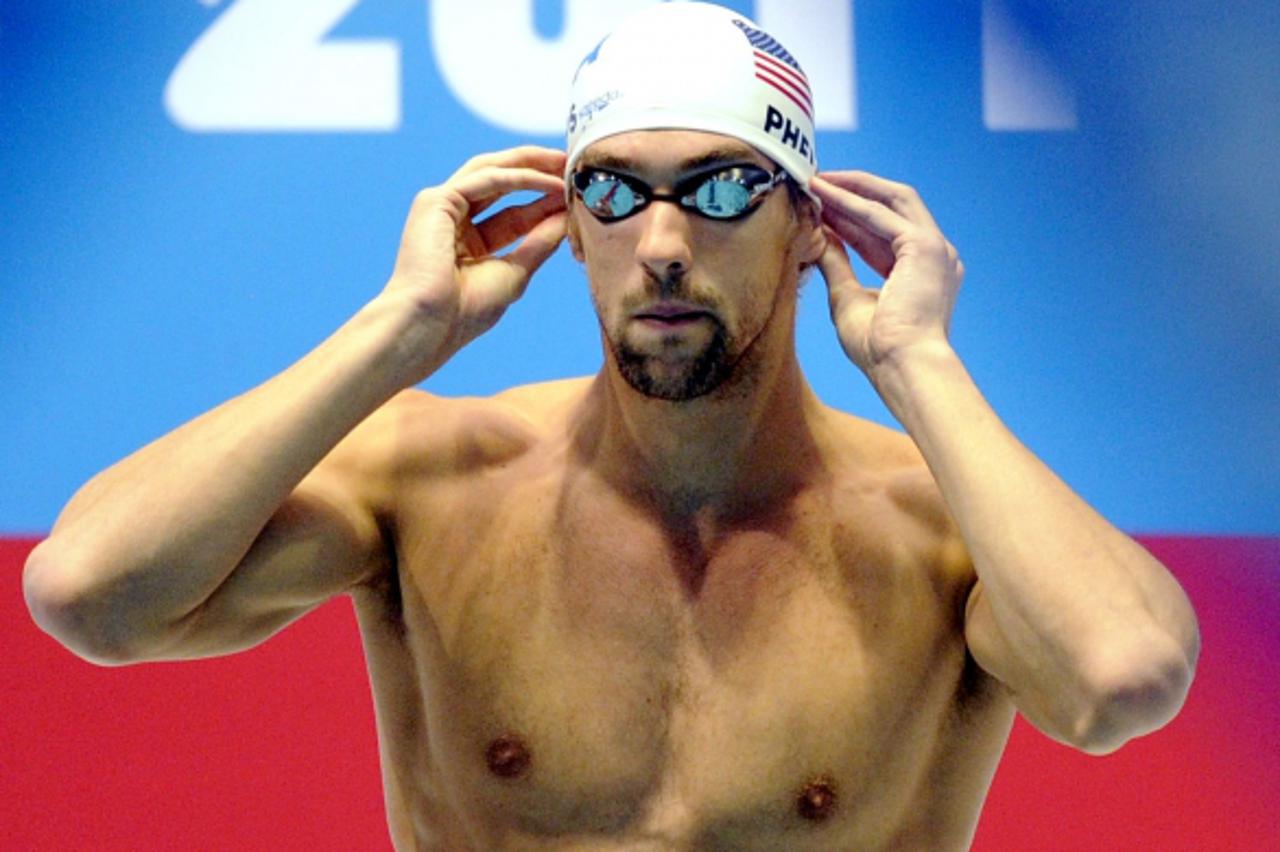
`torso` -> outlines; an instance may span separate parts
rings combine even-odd
[[[384,522],[394,545],[394,569],[354,595],[372,674],[392,835],[399,849],[965,849],[1012,719],[1009,699],[966,653],[962,616],[974,576],[926,472],[906,437],[832,412],[860,463],[831,452],[826,474],[781,500],[700,533],[617,493],[571,450],[558,411],[585,392],[585,383],[561,383],[559,404],[525,411],[517,401],[443,402],[413,393],[396,400],[397,459]],[[452,446],[447,467],[429,465],[422,445],[441,439],[441,421]]]

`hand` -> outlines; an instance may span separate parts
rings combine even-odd
[[[895,361],[921,345],[939,342],[946,344],[950,320],[964,271],[954,247],[948,242],[914,188],[863,172],[833,172],[814,177],[810,185],[823,202],[822,218],[829,242],[818,263],[828,287],[831,315],[845,353],[874,381],[877,366]],[[886,279],[879,291],[863,287],[855,275],[844,247],[847,242],[869,266]]]
[[[554,149],[526,146],[473,157],[442,185],[419,192],[408,216],[395,268],[383,295],[405,295],[429,327],[425,369],[431,370],[475,337],[492,327],[507,309],[523,293],[532,275],[553,252],[565,235],[565,187],[562,176],[566,154]],[[524,190],[546,193],[540,199],[507,208],[479,222],[474,219],[506,194]],[[521,243],[503,257],[494,254],[522,237]]]

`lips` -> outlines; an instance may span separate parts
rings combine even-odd
[[[679,303],[662,303],[645,308],[634,315],[636,319],[657,322],[667,324],[674,324],[694,321],[710,317],[709,311],[696,306]]]
[[[682,313],[662,314],[643,313],[636,317],[641,320],[666,324],[676,324],[695,321],[709,317],[705,312],[686,312]]]

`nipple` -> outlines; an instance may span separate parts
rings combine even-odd
[[[486,762],[489,769],[493,774],[501,778],[517,778],[526,772],[531,761],[530,753],[522,741],[513,735],[503,735],[492,741],[486,751]]]
[[[833,782],[824,777],[815,779],[806,784],[796,801],[796,810],[802,818],[815,822],[821,822],[830,817],[834,811],[837,799]]]

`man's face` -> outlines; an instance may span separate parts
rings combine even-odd
[[[568,226],[574,254],[585,264],[593,300],[610,353],[622,376],[635,390],[652,397],[676,401],[702,397],[745,368],[744,357],[785,305],[784,320],[789,323],[801,264],[815,261],[822,244],[815,218],[798,216],[781,186],[744,218],[722,221],[706,218],[668,201],[652,201],[632,216],[612,222],[600,222],[575,197]],[[699,131],[635,131],[603,139],[586,150],[576,169],[602,168],[637,180],[661,195],[687,179],[722,166],[754,165],[773,173],[778,167],[751,146],[732,138]]]

